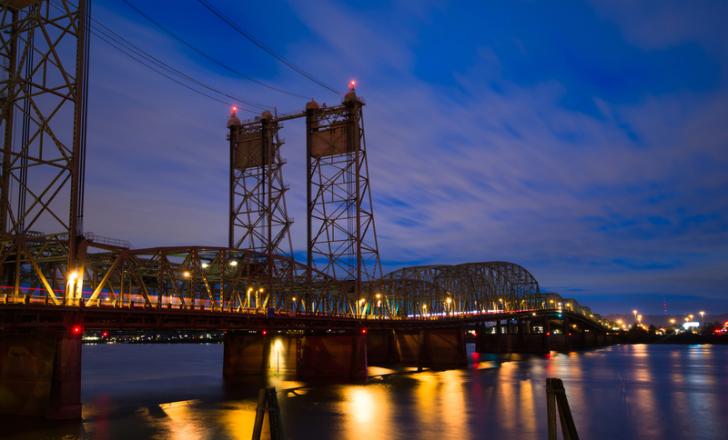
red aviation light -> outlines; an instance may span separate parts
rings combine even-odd
[[[109,332],[107,331],[103,331],[101,335],[102,338],[107,338],[109,336]]]
[[[357,85],[357,81],[355,79],[351,79],[349,82],[348,86],[350,90],[354,90],[355,89]]]
[[[265,336],[268,334],[267,330],[265,329],[262,330],[262,335]]]
[[[82,334],[83,333],[83,329],[82,325],[78,324],[76,324],[71,327],[71,334],[75,336],[78,336]]]
[[[231,112],[232,114],[236,114],[238,110],[238,106],[237,105],[233,105],[231,108]]]
[[[367,333],[367,328],[362,328],[361,327],[360,332],[362,335],[366,335]]]

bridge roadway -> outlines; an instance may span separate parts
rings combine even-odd
[[[362,318],[342,315],[290,312],[265,313],[259,310],[230,309],[220,310],[184,307],[125,306],[96,305],[89,307],[0,302],[0,414],[14,414],[62,419],[78,419],[81,415],[81,335],[87,330],[225,330],[223,372],[226,382],[253,375],[264,375],[268,371],[272,338],[282,337],[293,346],[291,364],[296,365],[296,374],[303,379],[366,380],[368,365],[405,365],[436,369],[459,368],[467,366],[466,341],[474,341],[478,352],[512,352],[545,353],[551,350],[565,351],[597,347],[611,342],[608,329],[597,321],[579,313],[557,309],[523,310],[490,313],[486,312],[403,318],[369,316]]]

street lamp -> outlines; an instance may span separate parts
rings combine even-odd
[[[704,319],[705,311],[700,311],[699,313],[701,317],[701,326],[704,326]]]

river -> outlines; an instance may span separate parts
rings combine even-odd
[[[716,439],[728,437],[728,346],[694,345],[623,345],[579,353],[501,357],[471,354],[469,369],[419,373],[407,371],[391,375],[392,370],[370,367],[371,380],[366,384],[307,384],[293,380],[285,362],[285,344],[278,343],[271,354],[270,382],[277,387],[285,434],[292,439],[462,439],[466,438],[501,439],[546,439],[545,378],[562,377],[577,428],[582,439]],[[62,424],[19,422],[2,430],[9,438],[192,439],[247,439],[251,437],[258,381],[224,387],[222,379],[222,344],[131,345],[85,345],[83,349],[83,422]]]

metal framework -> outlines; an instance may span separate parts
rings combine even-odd
[[[170,247],[130,249],[108,239],[87,234],[91,237],[80,244],[88,253],[83,275],[79,273],[69,279],[66,272],[66,237],[59,235],[35,236],[23,249],[27,254],[18,276],[19,289],[0,285],[0,303],[59,304],[65,285],[70,284],[81,293],[65,304],[74,306],[155,310],[190,310],[198,312],[223,312],[262,315],[307,315],[364,319],[474,319],[480,316],[500,316],[545,311],[576,313],[591,321],[600,321],[601,317],[572,299],[564,298],[554,293],[540,293],[536,279],[522,266],[505,262],[470,263],[452,266],[448,265],[407,267],[388,274],[382,278],[365,283],[366,294],[362,297],[355,296],[349,281],[339,281],[286,257],[273,256],[276,273],[289,275],[276,277],[271,287],[266,272],[268,256],[247,250],[215,247]],[[6,263],[15,264],[12,256]]]
[[[81,241],[88,257],[83,272],[67,277],[65,237],[59,235],[37,236],[23,250],[32,264],[22,264],[18,276],[18,289],[8,286],[0,286],[0,294],[12,302],[36,302],[59,304],[65,283],[71,283],[81,293],[66,304],[92,306],[129,306],[133,304],[144,307],[205,308],[209,310],[252,310],[265,311],[269,309],[334,314],[346,314],[355,299],[347,298],[340,285],[323,273],[314,271],[311,284],[306,283],[308,272],[306,267],[287,257],[273,255],[271,259],[277,274],[271,286],[267,274],[268,256],[247,250],[216,247],[167,247],[136,249],[120,246],[100,237]],[[12,255],[6,263],[15,264]]]
[[[83,271],[83,250],[80,244],[82,235],[84,162],[85,158],[88,56],[88,6],[86,0],[66,1],[14,0],[0,2],[0,61],[3,65],[0,80],[0,128],[3,144],[0,207],[0,231],[1,235],[0,266],[2,277],[18,293],[20,279],[25,266],[34,268],[42,282],[49,277],[40,273],[36,250],[40,230],[55,234],[42,240],[45,246],[51,246],[66,256],[62,274],[77,270]],[[71,298],[73,291],[63,291],[62,297]],[[14,264],[5,264],[12,259]]]
[[[361,98],[351,89],[340,106],[328,107],[309,102],[305,112],[279,117],[264,112],[257,120],[241,123],[233,113],[230,120],[230,213],[229,247],[172,247],[130,249],[128,244],[82,232],[89,21],[88,1],[7,0],[0,3],[0,134],[3,144],[0,207],[0,294],[3,303],[39,303],[68,306],[200,310],[236,313],[300,313],[361,319],[437,319],[485,313],[525,313],[538,309],[574,312],[595,319],[589,309],[556,294],[542,294],[534,277],[524,267],[505,262],[409,267],[382,276],[369,180]],[[282,171],[280,122],[306,116],[307,210],[307,264],[298,264],[293,259]]]
[[[364,292],[365,283],[380,277],[382,273],[375,225],[367,159],[362,107],[363,103],[352,88],[341,105],[333,107],[320,107],[314,100],[308,103],[306,109],[307,143],[307,214],[308,219],[307,248],[308,267],[314,267],[338,280],[351,280],[354,297],[360,297]]]
[[[380,306],[386,308],[382,312],[398,316],[433,316],[470,313],[483,313],[501,311],[512,311],[542,308],[540,299],[538,282],[526,269],[516,264],[505,262],[485,262],[454,265],[440,265],[408,267],[389,273],[383,277],[378,294],[385,300]]]
[[[265,112],[254,121],[240,122],[234,109],[228,122],[230,147],[229,214],[229,247],[251,251],[267,256],[266,274],[269,279],[267,285],[272,288],[274,278],[285,278],[291,275],[279,272],[280,268],[274,264],[275,258],[282,256],[292,258],[292,243],[290,233],[291,220],[288,216],[285,195],[288,189],[284,184],[282,171],[284,163],[281,157],[280,150],[283,144],[278,135],[280,125],[270,112]]]

